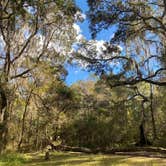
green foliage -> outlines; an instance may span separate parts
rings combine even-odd
[[[127,145],[133,141],[131,138],[134,133],[131,129],[122,126],[120,125],[122,124],[117,121],[117,116],[113,118],[112,116],[108,117],[108,115],[96,115],[89,113],[83,115],[79,118],[74,119],[70,124],[68,122],[61,130],[61,136],[65,143],[66,144],[72,146],[86,147],[91,149],[95,149],[99,148],[103,149],[104,148],[109,148],[123,146]],[[123,118],[121,117],[119,116],[119,118]]]
[[[139,133],[140,135],[139,127],[141,123],[142,119],[142,104],[141,106],[142,97],[134,91],[134,88],[125,88],[125,87],[110,89],[106,86],[100,83],[96,85],[89,82],[82,84],[84,83],[79,82],[78,86],[76,84],[72,86],[73,91],[75,89],[81,94],[80,103],[81,107],[74,115],[70,114],[70,118],[62,126],[60,130],[60,134],[64,144],[72,146],[77,146],[86,147],[94,149],[99,148],[104,148],[121,147],[132,146],[136,144],[139,140]],[[150,103],[148,102],[145,106],[145,113],[146,127],[145,125],[146,134],[151,142],[153,139],[153,129],[150,108]],[[150,89],[146,84],[139,84],[139,90],[142,95],[146,95],[148,98]],[[164,130],[160,130],[160,134],[157,135],[163,134],[160,138],[158,144],[164,146],[162,138],[164,139]],[[157,113],[157,109],[155,112],[155,119],[158,115],[162,117],[166,114],[162,111]],[[159,125],[156,126],[158,130],[163,126],[164,118],[162,119],[160,128]],[[155,88],[153,92],[156,96],[158,92]],[[154,109],[156,109],[155,103],[153,105]],[[89,89],[84,89],[84,87],[89,87]],[[154,120],[158,123],[157,119]]]
[[[70,15],[71,15],[75,14],[78,9],[75,5],[73,1],[71,0],[60,0],[56,1],[56,2],[59,8],[61,8],[61,10],[63,10],[65,14],[69,16]]]

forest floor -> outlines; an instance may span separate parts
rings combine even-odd
[[[5,160],[0,157],[0,166],[166,166],[166,160],[165,156],[159,154],[155,154],[154,157],[152,154],[148,155],[152,157],[148,157],[144,156],[141,154],[127,154],[111,155],[95,154],[97,155],[91,154],[76,153],[68,152],[52,152],[50,156],[50,160],[45,162],[44,158],[44,154],[42,153],[30,153],[22,155],[17,154],[17,156],[13,156],[14,158],[9,157]]]

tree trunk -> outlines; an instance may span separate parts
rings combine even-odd
[[[25,129],[25,123],[27,112],[27,110],[29,103],[33,90],[33,88],[30,92],[29,96],[27,98],[24,110],[22,121],[21,134],[20,139],[18,145],[18,150],[20,150],[22,142],[23,142],[24,133]]]
[[[29,128],[27,134],[28,132],[27,136],[28,134],[28,138],[27,143],[29,147],[30,145],[30,140],[33,134],[31,132],[32,127],[33,123],[32,120],[33,122],[32,118],[32,114],[31,112],[29,124]]]
[[[153,102],[153,87],[151,83],[150,86],[150,105],[151,117],[152,121],[153,133],[153,142],[157,137],[156,127],[154,115]]]
[[[0,107],[0,153],[3,153],[5,151],[7,143],[8,126],[7,123],[9,115],[8,116],[7,107],[7,100],[5,92],[3,88],[1,86],[0,89],[0,102],[1,100]]]
[[[38,115],[37,120],[36,132],[36,136],[35,145],[36,150],[39,150],[39,117]]]
[[[141,102],[142,106],[142,118],[141,123],[139,127],[140,133],[140,139],[138,143],[137,144],[137,145],[142,146],[147,145],[151,145],[150,141],[147,139],[147,136],[145,130],[145,110],[144,106],[145,100],[142,100],[142,104]]]
[[[45,160],[49,160],[50,159],[50,155],[49,150],[45,152]]]
[[[147,140],[145,132],[145,116],[144,103],[144,99],[141,104],[142,104],[142,120],[140,126],[140,145],[146,145]]]

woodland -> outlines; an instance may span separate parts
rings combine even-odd
[[[51,157],[55,159],[54,165],[64,165],[63,160],[71,158],[71,165],[81,165],[76,159],[85,162],[102,159],[98,165],[110,165],[111,162],[117,164],[123,159],[124,160],[123,156],[110,159],[108,155],[116,155],[120,153],[130,155],[137,155],[143,151],[143,156],[145,157],[152,153],[156,155],[161,155],[162,158],[166,159],[166,0],[87,0],[88,6],[88,10],[85,17],[80,8],[76,4],[74,0],[0,0],[0,165],[4,165],[8,161],[6,165],[21,165],[23,160],[21,155],[28,155],[34,158],[33,154],[41,152],[44,156],[37,155],[44,162],[50,159],[51,152],[55,154]],[[81,80],[76,82],[69,86],[65,81],[69,71],[65,68],[66,64],[76,66],[93,74],[90,80]],[[90,40],[86,39],[81,33],[79,29],[78,23],[83,22],[86,18],[89,23],[89,28],[92,36]],[[95,39],[102,30],[106,30],[114,26],[114,34],[109,41],[99,40]],[[48,162],[43,165],[51,165]],[[159,165],[155,160],[154,164]],[[70,152],[80,152],[75,154]],[[134,162],[138,159],[133,158]],[[35,164],[42,165],[42,163]]]

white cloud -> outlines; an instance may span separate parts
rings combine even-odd
[[[104,53],[102,52],[107,50],[105,49],[107,49],[105,45],[105,41],[101,40],[96,40],[95,44],[96,48],[96,51],[99,56]]]
[[[77,35],[78,35],[82,32],[79,25],[75,23],[73,25],[74,30],[75,30]]]

